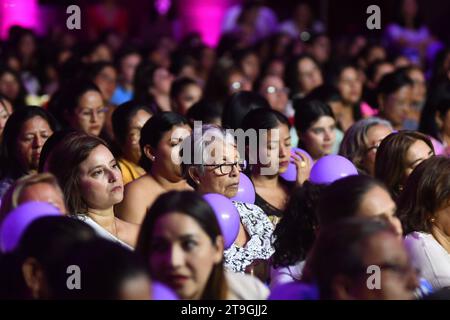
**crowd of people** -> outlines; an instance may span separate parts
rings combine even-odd
[[[110,37],[97,35],[96,41],[86,43],[69,33],[39,37],[31,30],[14,26],[0,48],[0,299],[161,299],[166,298],[195,300],[250,299],[356,300],[361,299],[419,299],[446,292],[450,286],[450,49],[435,38],[420,19],[416,0],[399,1],[399,20],[390,24],[381,39],[353,37],[345,50],[339,49],[342,44],[328,36],[324,23],[315,18],[307,3],[298,3],[292,19],[274,26],[273,13],[259,1],[247,1],[229,12],[219,44],[215,49],[204,44],[199,34],[190,34],[178,42],[166,36],[151,42],[113,44]],[[232,204],[238,218],[234,237],[227,244],[229,232],[221,226],[221,212],[204,196],[216,193]],[[77,266],[81,271],[81,290],[68,286],[68,266]],[[339,169],[344,160],[355,172],[319,181],[312,174],[326,176]],[[259,133],[254,141],[238,139],[239,131]],[[367,281],[374,267],[380,277],[374,289]],[[250,181],[245,190],[251,200],[236,201],[245,181]],[[332,165],[319,165],[332,156]]]

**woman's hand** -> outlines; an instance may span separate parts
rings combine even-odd
[[[295,154],[292,154],[291,156],[296,167],[297,172],[296,185],[299,186],[303,185],[303,184],[309,177],[312,165],[311,161],[310,161],[309,157],[299,151],[295,151]]]

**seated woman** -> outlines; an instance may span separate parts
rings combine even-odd
[[[63,88],[53,96],[49,103],[49,111],[56,116],[59,122],[66,127],[81,131],[93,136],[99,136],[101,133],[105,124],[106,114],[108,110],[104,103],[103,97],[98,87],[94,84],[90,82],[73,83],[70,87]]]
[[[117,107],[112,114],[112,125],[115,141],[120,152],[120,157],[118,161],[122,173],[124,184],[125,185],[145,174],[145,170],[138,164],[142,154],[140,149],[139,142],[141,135],[141,130],[148,119],[150,119],[152,115],[150,109],[145,106],[134,101],[129,101]]]
[[[371,177],[363,175],[355,175],[340,179],[325,188],[320,194],[319,199],[315,205],[317,217],[311,217],[311,210],[308,210],[308,201],[301,201],[307,199],[304,195],[304,191],[296,194],[300,199],[295,200],[302,203],[296,207],[291,205],[290,209],[283,218],[275,231],[276,238],[274,245],[276,250],[273,258],[275,269],[272,275],[272,286],[283,283],[299,280],[303,274],[304,261],[310,249],[316,235],[316,230],[329,226],[347,218],[362,217],[382,219],[387,221],[400,239],[402,235],[402,226],[396,215],[396,206],[385,186]]]
[[[332,149],[336,138],[336,122],[331,108],[323,102],[318,100],[300,100],[294,100],[295,118],[295,125],[299,139],[299,147],[307,151],[315,162],[321,157],[332,153]]]
[[[424,161],[416,168],[408,179],[398,203],[398,213],[404,225],[406,236],[405,242],[412,256],[414,265],[421,270],[422,276],[431,283],[434,289],[438,289],[450,286],[450,232],[448,223],[450,216],[450,159],[438,156]]]
[[[31,106],[24,108],[20,108],[11,115],[7,122],[3,132],[3,140],[0,147],[0,200],[13,182],[22,176],[36,172],[38,168],[40,153],[45,142],[58,128],[55,119],[45,109],[38,107]]]
[[[148,173],[130,183],[125,188],[124,199],[116,208],[116,212],[123,220],[137,224],[141,224],[145,216],[146,211],[160,194],[173,190],[193,190],[183,177],[180,165],[176,163],[176,159],[179,152],[180,143],[192,132],[185,118],[177,113],[169,112],[162,112],[154,116],[146,122],[141,131],[140,144],[141,158],[139,163]]]
[[[291,146],[290,125],[287,118],[280,112],[270,109],[258,109],[249,112],[243,120],[243,130],[247,133],[252,132],[249,130],[255,130],[257,139],[249,142],[246,148],[249,161],[249,175],[255,187],[256,195],[255,204],[261,208],[267,214],[275,225],[280,218],[285,207],[294,184],[300,186],[309,176],[309,172],[312,165],[308,157],[297,151],[295,155],[291,155]],[[285,172],[290,162],[295,164],[297,172],[297,178],[295,183],[290,183],[280,177],[280,173]],[[253,148],[258,145],[260,148]]]
[[[57,207],[60,212],[65,213],[67,212],[62,191],[55,177],[49,173],[43,173],[39,174],[34,174],[25,176],[17,180],[10,188],[4,196],[0,209],[0,223],[7,214],[21,204],[27,202],[32,201],[47,202]]]
[[[320,230],[316,241],[306,262],[304,274],[302,280],[307,283],[317,283],[319,299],[326,300],[409,300],[414,298],[414,291],[418,286],[417,274],[411,263],[406,250],[402,241],[387,223],[364,218],[355,218],[344,220]],[[371,266],[379,266],[379,280],[377,288],[377,281],[370,281],[367,276],[373,273]],[[374,285],[371,288],[368,284]]]
[[[123,200],[123,185],[122,176],[118,165],[107,144],[102,139],[79,132],[73,132],[66,135],[47,156],[46,163],[47,170],[55,175],[64,193],[68,211],[72,216],[85,222],[94,228],[99,235],[110,240],[117,242],[127,248],[132,248],[136,242],[138,230],[138,226],[124,221],[114,216],[114,206]]]
[[[232,198],[237,194],[239,182],[239,174],[245,168],[240,158],[233,136],[219,126],[207,125],[202,127],[201,135],[197,131],[184,141],[181,150],[181,157],[183,173],[198,192],[202,194],[211,193],[221,194],[228,198]],[[273,253],[271,241],[273,226],[266,214],[256,205],[239,202],[233,202],[238,210],[241,220],[240,230],[234,244],[224,252],[225,260],[225,267],[231,271],[243,273],[261,260],[268,260]]]
[[[413,131],[399,131],[401,132],[391,134],[382,141],[377,150],[375,162],[375,177],[384,183],[387,187],[395,200],[398,198],[408,177],[414,169],[423,161],[434,155],[434,149],[432,144],[428,137],[421,133]]]
[[[137,247],[137,251],[148,264],[152,279],[159,281],[169,286],[178,294],[181,299],[200,300],[243,299],[266,299],[269,290],[257,279],[253,277],[224,270],[223,259],[224,242],[218,222],[212,209],[204,199],[197,193],[188,191],[171,191],[160,196],[148,211],[141,228]]]
[[[374,176],[375,159],[378,147],[383,139],[391,133],[394,130],[389,122],[380,118],[374,117],[360,120],[350,127],[345,134],[339,150],[339,155],[343,156],[351,161],[356,167],[359,173]]]

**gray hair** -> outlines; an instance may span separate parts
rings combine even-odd
[[[181,165],[183,175],[189,182],[189,176],[188,171],[190,167],[196,167],[200,174],[204,174],[205,166],[207,164],[214,164],[214,159],[217,157],[212,157],[210,150],[213,149],[213,144],[219,141],[225,144],[230,144],[235,145],[234,135],[229,131],[217,125],[211,124],[199,126],[194,125],[194,129],[190,136],[183,140],[180,151]]]
[[[367,170],[363,166],[362,162],[365,156],[367,150],[368,136],[367,136],[369,129],[377,125],[381,125],[393,130],[393,128],[390,122],[386,120],[376,117],[372,117],[364,119],[358,121],[349,128],[345,134],[342,142],[340,146],[339,155],[343,156],[353,162],[356,167],[361,171],[367,173]]]

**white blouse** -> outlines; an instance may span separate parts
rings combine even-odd
[[[73,218],[83,221],[94,229],[97,235],[108,240],[115,242],[124,247],[130,250],[134,250],[132,246],[129,245],[112,234],[88,216],[83,214],[72,215]]]
[[[450,286],[450,255],[431,234],[420,232],[412,232],[405,237],[405,244],[411,256],[413,265],[421,270],[421,276],[431,283],[431,284],[435,290],[445,287]]]
[[[238,210],[242,224],[251,239],[242,247],[238,247],[235,243],[231,247],[224,251],[224,262],[225,268],[231,271],[239,273],[244,273],[247,266],[248,266],[255,260],[259,259],[266,260],[270,258],[274,252],[274,249],[272,245],[272,234],[274,230],[273,225],[261,208],[255,205],[241,202],[233,201],[234,204]]]

